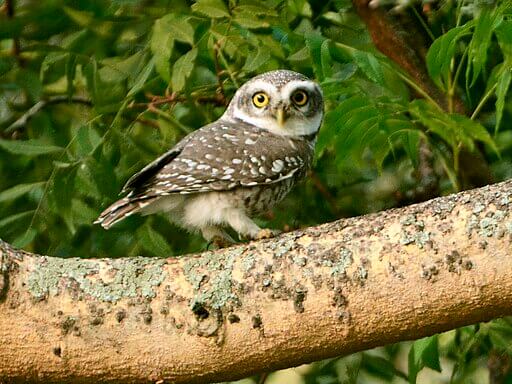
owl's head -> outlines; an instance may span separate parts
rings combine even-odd
[[[322,92],[318,84],[299,73],[287,70],[278,70],[264,73],[251,79],[240,87],[235,94],[222,118],[232,120],[237,119],[280,135],[295,136],[310,135],[314,134],[319,130],[323,115],[323,97]]]

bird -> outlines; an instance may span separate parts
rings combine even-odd
[[[318,83],[297,72],[289,70],[274,70],[256,76],[246,82],[236,91],[225,112],[219,119],[194,131],[183,138],[173,147],[131,177],[120,192],[127,195],[115,202],[103,211],[95,222],[108,229],[117,222],[137,212],[145,215],[160,212],[168,212],[171,221],[190,232],[201,233],[206,241],[218,244],[228,244],[234,241],[226,230],[229,226],[242,238],[251,240],[274,237],[280,231],[259,227],[253,220],[254,216],[266,212],[283,199],[295,184],[305,177],[312,164],[316,139],[323,119],[324,104],[322,91]]]

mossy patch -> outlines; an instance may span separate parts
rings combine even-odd
[[[42,300],[49,296],[59,295],[64,290],[71,290],[71,296],[78,299],[84,295],[92,297],[105,302],[116,302],[123,298],[131,298],[139,296],[146,298],[152,298],[156,296],[155,288],[165,280],[166,273],[163,267],[167,261],[160,259],[138,257],[127,259],[117,259],[105,264],[96,261],[84,260],[76,258],[68,259],[63,259],[48,257],[41,257],[36,263],[28,278],[28,289],[34,298]],[[100,268],[107,268],[105,275],[110,276],[107,281],[99,277]]]

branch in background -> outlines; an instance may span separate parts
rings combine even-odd
[[[218,83],[218,90],[217,90],[219,97],[222,101],[225,107],[229,106],[228,105],[228,101],[225,94],[224,88],[221,77],[222,69],[219,62],[219,52],[221,48],[220,43],[217,41],[214,45],[214,58],[216,75]]]
[[[366,25],[373,41],[378,49],[402,68],[412,77],[418,86],[422,89],[434,100],[447,111],[450,103],[455,111],[462,114],[466,113],[463,102],[456,96],[448,103],[447,96],[438,89],[429,76],[424,59],[427,48],[423,45],[418,37],[421,33],[418,29],[411,30],[413,24],[409,23],[407,30],[384,9],[369,6],[369,0],[351,0],[357,12]],[[481,152],[470,152],[463,147],[459,155],[460,167],[459,178],[464,189],[493,183],[492,173]],[[424,166],[420,164],[420,167],[432,168],[432,164]],[[426,149],[430,151],[430,148],[422,148],[422,152]],[[425,181],[419,180],[420,185]],[[433,155],[427,157],[433,159]],[[439,188],[433,188],[433,192]],[[435,196],[424,196],[430,198]],[[413,200],[418,200],[419,196]]]
[[[512,364],[510,356],[507,352],[500,351],[493,349],[490,354],[487,364],[489,371],[489,384],[506,384],[509,378],[512,371]]]
[[[150,94],[146,95],[152,101],[139,103],[133,102],[129,104],[129,108],[144,108],[150,110],[155,109],[158,105],[173,104],[180,102],[185,102],[189,100],[184,97],[179,96],[175,93],[171,93],[163,96],[154,95]],[[214,96],[193,96],[193,100],[201,104],[206,104],[211,103],[220,106],[225,106],[225,100],[221,95],[217,94]]]
[[[416,37],[413,45],[408,41],[410,33],[404,31],[398,21],[382,8],[372,7],[368,6],[369,0],[352,0],[358,14],[365,23],[376,48],[405,70],[420,87],[442,107],[447,108],[447,101],[445,95],[440,91],[429,77],[423,57],[421,53],[425,48]]]
[[[512,260],[510,253],[512,242],[512,185],[511,181],[433,200],[404,208],[339,221],[285,234],[276,238],[179,258],[61,259],[18,251],[0,241],[0,379],[7,382],[69,383],[74,382],[145,382],[198,383],[234,380],[251,375],[433,334],[457,327],[512,314]]]
[[[12,54],[16,59],[21,68],[24,64],[23,58],[22,60],[21,56],[21,50],[20,43],[18,38],[13,38],[13,43]],[[13,19],[15,15],[14,6],[14,0],[5,0],[4,7],[6,14],[9,19]]]
[[[76,96],[70,97],[62,95],[50,97],[48,99],[40,101],[35,104],[29,109],[19,118],[13,123],[4,130],[5,133],[11,133],[25,126],[31,118],[44,108],[49,105],[61,103],[76,103],[91,106],[92,104],[91,100],[87,98],[80,96]]]

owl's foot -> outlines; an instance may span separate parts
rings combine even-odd
[[[266,229],[261,229],[257,234],[254,239],[257,240],[265,239],[269,239],[274,237],[283,232],[281,231],[276,229],[272,229],[264,228]]]
[[[217,249],[226,248],[234,244],[235,242],[225,237],[218,236],[214,236],[209,242],[207,246],[207,249],[211,247],[214,249]]]
[[[209,226],[201,229],[202,235],[208,242],[206,249],[209,249],[211,245],[215,249],[225,248],[235,243],[232,237],[221,228],[216,226]]]

